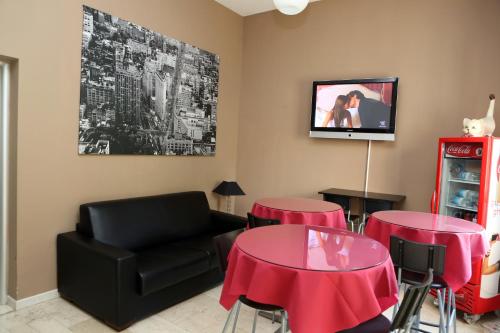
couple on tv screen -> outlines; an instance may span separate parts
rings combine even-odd
[[[340,85],[318,86],[317,99],[317,114],[321,116],[317,118],[317,127],[342,128],[359,128],[382,129],[388,129],[390,125],[392,87],[392,83],[378,83],[374,84],[354,84]]]

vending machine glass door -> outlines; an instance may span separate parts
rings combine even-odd
[[[482,156],[482,143],[445,143],[443,148],[442,161],[439,206],[439,214],[456,217],[468,220],[477,223],[478,204],[480,192],[481,168]]]

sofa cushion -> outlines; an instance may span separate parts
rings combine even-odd
[[[177,246],[173,246],[169,244],[164,244],[140,250],[136,252],[137,264],[137,268],[139,276],[139,284],[140,294],[144,296],[204,273],[209,270],[210,262],[209,256],[205,251]]]
[[[213,244],[213,237],[219,234],[218,232],[211,232],[206,234],[197,236],[187,239],[177,241],[170,243],[174,247],[178,247],[202,251],[206,253],[209,257],[210,261],[210,269],[216,269],[219,265],[216,256],[215,248]]]
[[[83,232],[101,242],[121,248],[132,250],[144,247],[202,234],[211,229],[210,216],[210,211],[207,199],[204,192],[184,192],[150,197],[134,198],[85,204],[80,206],[80,218],[79,231]]]

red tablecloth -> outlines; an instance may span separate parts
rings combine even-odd
[[[346,225],[344,213],[341,207],[334,203],[324,201],[304,198],[266,198],[255,201],[252,210],[253,215],[264,218],[279,219],[282,224],[295,224],[312,225],[333,227],[342,229],[346,229]]]
[[[390,236],[394,235],[412,241],[433,244],[446,245],[445,272],[443,278],[455,292],[468,282],[472,274],[472,262],[482,258],[486,253],[489,246],[484,230],[480,225],[452,217],[428,213],[401,211],[381,211],[371,215],[364,233],[383,244],[389,249],[390,243]]]
[[[316,235],[304,242],[298,234],[299,229],[309,229],[318,227],[288,225],[282,225],[253,229],[245,232],[239,236],[229,255],[229,263],[220,300],[221,304],[229,310],[241,295],[258,302],[282,306],[288,313],[290,330],[294,333],[331,333],[353,327],[378,315],[397,302],[397,284],[392,262],[387,250],[379,243],[359,235],[337,229],[323,228],[333,230],[335,243],[331,246],[327,246],[322,250],[350,256],[351,264],[339,258],[326,259],[332,266],[326,266],[319,270],[317,257],[313,261],[311,257],[317,256],[318,244]],[[343,251],[334,244],[342,237],[342,233],[346,234],[351,246],[345,246]],[[365,269],[345,270],[370,260],[376,264]],[[255,240],[255,245],[253,251],[248,244]],[[282,258],[284,265],[275,264]],[[385,251],[384,255],[380,258],[380,251]],[[371,250],[377,255],[369,256]]]

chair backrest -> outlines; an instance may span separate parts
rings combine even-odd
[[[393,206],[393,203],[389,201],[384,200],[372,199],[364,199],[364,212],[368,214],[372,214],[378,211],[388,210],[392,210]]]
[[[417,285],[410,286],[406,291],[402,302],[395,316],[390,328],[391,332],[397,329],[404,329],[412,324],[422,305],[428,293],[432,283],[433,279],[433,271],[431,267],[427,272],[427,274],[421,284]]]
[[[346,211],[346,213],[351,210],[350,198],[345,196],[335,195],[334,195],[329,194],[324,196],[325,201],[332,202],[337,204],[341,206],[345,213]]]
[[[258,217],[250,213],[247,213],[248,218],[249,228],[252,229],[258,227],[260,227],[272,225],[278,225],[280,224],[280,220],[276,219],[269,219]]]
[[[227,259],[230,251],[238,235],[245,231],[245,229],[239,229],[233,231],[218,235],[213,238],[214,246],[217,258],[219,262],[219,266],[222,272],[225,273],[228,264]]]
[[[433,275],[440,276],[444,273],[446,246],[415,242],[403,239],[396,236],[390,236],[390,252],[392,261],[395,266],[407,271],[425,274],[429,268],[433,268]]]

